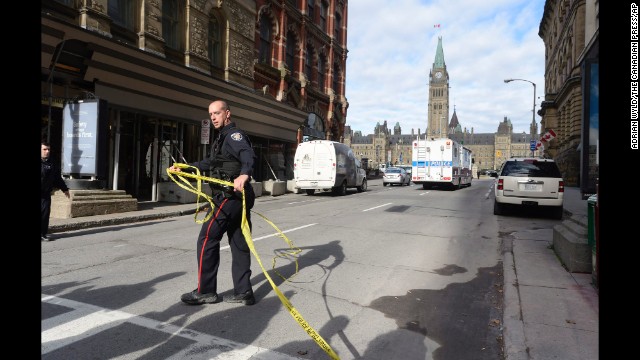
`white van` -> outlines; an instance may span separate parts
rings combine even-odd
[[[328,140],[313,140],[307,142],[303,142],[298,145],[294,158],[294,173],[295,187],[305,191],[309,195],[313,195],[316,190],[331,191],[337,195],[346,195],[346,188],[356,188],[359,193],[367,190],[366,172],[361,166],[360,162],[355,156],[351,148],[344,144]]]

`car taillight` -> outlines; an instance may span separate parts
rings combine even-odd
[[[505,180],[501,179],[498,179],[497,188],[499,190],[503,190],[503,181]]]
[[[564,191],[564,183],[563,181],[559,181],[559,185],[558,190],[559,193],[563,193]]]

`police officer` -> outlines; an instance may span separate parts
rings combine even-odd
[[[226,101],[216,100],[209,104],[209,116],[218,135],[214,142],[209,158],[189,164],[212,177],[234,183],[233,188],[211,183],[214,208],[209,210],[214,212],[210,219],[203,223],[197,241],[197,267],[198,285],[196,289],[182,295],[181,301],[188,304],[195,305],[221,302],[217,292],[217,276],[220,260],[220,241],[226,232],[232,255],[232,275],[234,288],[233,295],[224,298],[224,302],[242,303],[246,305],[254,305],[255,299],[250,281],[251,271],[250,251],[241,229],[242,211],[242,192],[244,188],[247,221],[251,229],[250,211],[255,201],[255,195],[250,183],[255,157],[249,138],[231,120],[231,111]],[[178,167],[172,166],[169,170],[180,171]]]
[[[56,188],[60,189],[68,199],[70,197],[69,190],[64,180],[61,175],[61,170],[50,158],[50,143],[43,141],[41,143],[41,241],[49,241],[52,239],[48,237],[48,233],[51,205],[51,197],[52,191]]]

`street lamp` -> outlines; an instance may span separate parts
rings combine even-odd
[[[522,79],[505,79],[504,82],[507,83],[514,81],[523,81],[531,83],[533,86],[533,101],[532,120],[532,124],[535,124],[535,111],[536,101],[535,103],[536,97],[536,84],[533,82],[528,80]],[[531,150],[532,156],[533,158],[534,154],[534,150]],[[534,134],[531,134],[532,137],[531,140],[535,140],[533,138]]]

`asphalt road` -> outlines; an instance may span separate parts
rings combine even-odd
[[[253,306],[223,303],[192,307],[179,302],[180,295],[196,287],[195,243],[200,226],[192,215],[160,220],[65,232],[61,238],[42,247],[42,359],[94,358],[108,359],[331,359],[324,342],[340,359],[502,359],[501,327],[502,311],[502,242],[497,221],[487,194],[492,180],[474,180],[473,186],[453,191],[437,189],[425,190],[418,186],[383,186],[379,180],[370,180],[368,192],[349,191],[346,196],[293,194],[260,201],[253,210],[253,240],[257,254],[252,264],[254,290],[258,303]],[[227,244],[223,239],[218,292],[224,296],[231,293],[231,259]],[[285,307],[278,291],[292,304],[293,312]],[[284,233],[289,244],[261,214]],[[316,332],[320,337],[317,342],[311,337]]]

